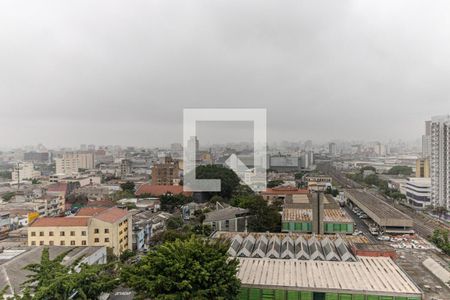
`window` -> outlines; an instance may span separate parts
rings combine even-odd
[[[71,231],[70,234],[70,236],[75,236],[75,231]]]
[[[40,233],[39,231],[39,236],[44,236],[44,232],[42,230]]]
[[[32,237],[36,236],[36,232],[32,231],[34,232],[31,232],[31,236],[34,236]]]
[[[32,246],[35,246],[36,244],[35,240],[34,242],[33,240],[31,243]]]
[[[82,231],[81,234],[82,236],[86,236],[86,231]]]
[[[65,241],[61,241],[60,244],[62,246],[64,246],[65,245]]]
[[[109,242],[109,238],[105,238],[104,240],[105,242]]]
[[[83,247],[84,246],[87,244],[85,240],[83,240],[82,243]]]
[[[75,245],[75,241],[71,241],[70,243],[73,247]]]
[[[99,233],[99,229],[97,228],[95,228],[94,233],[97,234]]]
[[[49,234],[49,236],[54,236],[54,232],[52,231],[50,231]]]
[[[99,242],[99,238],[95,238],[94,241],[96,243],[98,243]]]
[[[65,236],[65,232],[63,231],[61,231],[60,234],[60,236]]]
[[[49,241],[49,245],[52,246],[54,245],[54,241]]]
[[[109,233],[109,229],[104,229],[104,233],[107,234]]]

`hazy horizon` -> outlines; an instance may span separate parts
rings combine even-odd
[[[371,141],[418,140],[424,132],[424,122],[434,115],[450,113],[450,87],[447,82],[450,75],[450,3],[446,1],[300,1],[251,1],[83,1],[71,2],[61,1],[33,2],[4,1],[0,3],[0,134],[0,149],[42,143],[48,147],[67,146],[75,147],[81,144],[111,145],[160,146],[182,141],[182,108],[267,108],[269,142],[309,140],[322,143],[338,139]],[[204,138],[214,142],[214,133]]]

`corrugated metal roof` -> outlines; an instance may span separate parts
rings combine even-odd
[[[239,258],[240,265],[239,269],[238,276],[244,286],[253,286],[296,289],[307,290],[332,290],[341,292],[346,291],[354,291],[367,294],[376,293],[383,293],[387,295],[421,295],[421,291],[418,288],[398,266],[389,258],[383,257],[359,257],[357,262],[314,261],[296,260],[277,260],[265,258],[261,259],[247,258]]]

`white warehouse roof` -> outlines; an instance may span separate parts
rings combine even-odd
[[[367,294],[418,296],[422,294],[418,287],[408,277],[389,257],[359,257],[357,262],[298,260],[294,259],[284,260],[277,260],[265,258],[239,258],[240,265],[238,276],[244,286],[251,286],[268,288],[313,291],[356,292]]]

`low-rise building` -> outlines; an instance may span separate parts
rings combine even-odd
[[[35,246],[105,246],[112,249],[114,255],[119,255],[124,251],[128,249],[132,249],[132,222],[131,215],[125,210],[117,208],[95,208],[90,207],[80,209],[76,216],[64,217],[42,217],[35,220],[28,228],[28,246]]]
[[[430,205],[431,205],[431,178],[419,178],[409,178],[405,185],[407,203],[411,206],[417,209],[422,209]]]
[[[313,209],[289,208],[284,208],[282,215],[282,232],[292,232],[313,233],[313,224],[315,220],[313,220]],[[320,224],[321,227],[320,232],[327,234],[336,234],[334,233],[351,234],[354,232],[354,222],[348,214],[343,209],[338,208],[334,209],[323,209],[323,215]]]
[[[318,175],[316,176],[308,176],[307,175],[306,180],[308,184],[308,190],[312,191],[319,190],[324,190],[329,187],[332,187],[332,178],[329,176]]]
[[[248,209],[239,208],[230,206],[224,207],[218,204],[215,211],[210,212],[205,214],[205,219],[203,224],[211,226],[213,231],[217,230],[222,231],[247,231],[247,220],[249,212]]]

